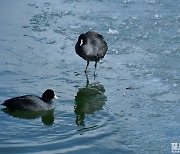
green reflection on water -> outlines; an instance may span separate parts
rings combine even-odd
[[[88,81],[86,86],[79,88],[76,96],[75,97],[75,109],[74,111],[76,115],[76,119],[75,121],[77,125],[85,126],[85,118],[86,114],[92,114],[96,111],[99,110],[103,110],[103,106],[105,103],[107,99],[107,97],[103,94],[105,93],[105,89],[103,85],[102,85],[98,82],[96,82],[89,84],[89,81]]]
[[[3,112],[7,114],[17,118],[30,119],[36,119],[40,118],[42,119],[42,123],[45,125],[53,125],[54,121],[54,109],[46,111],[23,111],[15,110],[11,110],[7,108],[4,108],[0,110],[4,111]]]

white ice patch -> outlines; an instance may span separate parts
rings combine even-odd
[[[120,31],[116,30],[109,29],[108,32],[108,34],[119,34],[119,32]]]

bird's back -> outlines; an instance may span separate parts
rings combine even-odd
[[[9,109],[18,110],[25,110],[34,111],[38,111],[44,109],[42,110],[46,110],[50,108],[50,104],[48,104],[42,101],[40,97],[36,96],[28,95],[24,95],[26,96],[22,96],[9,99],[5,101],[2,105],[3,105],[9,108]]]
[[[95,32],[89,32],[85,33],[85,34],[87,38],[87,43],[88,44],[84,45],[84,50],[86,51],[87,55],[95,56],[96,57],[100,59],[103,58],[107,51],[108,47],[107,48],[107,43],[104,41],[103,36]]]

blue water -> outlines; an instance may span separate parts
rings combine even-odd
[[[180,0],[175,0],[171,1],[165,0],[118,0],[111,2],[107,0],[92,0],[88,1],[76,0],[66,0],[60,1],[56,0],[38,1],[33,0],[23,1],[6,0],[0,2],[0,102],[12,97],[28,94],[35,94],[40,96],[48,87],[54,90],[59,99],[55,101],[55,109],[51,111],[34,113],[32,112],[10,112],[2,106],[0,108],[0,153],[80,153],[135,153],[139,154],[152,153],[171,153],[171,143],[180,143],[180,67],[179,63],[180,59]],[[94,30],[103,35],[107,43],[109,48],[105,57],[97,66],[97,78],[93,78],[94,64],[90,62],[88,78],[84,73],[86,62],[77,55],[76,56],[74,47],[80,34],[89,30]]]

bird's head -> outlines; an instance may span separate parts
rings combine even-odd
[[[78,39],[79,46],[80,46],[84,45],[87,41],[86,35],[85,34],[81,34]]]

